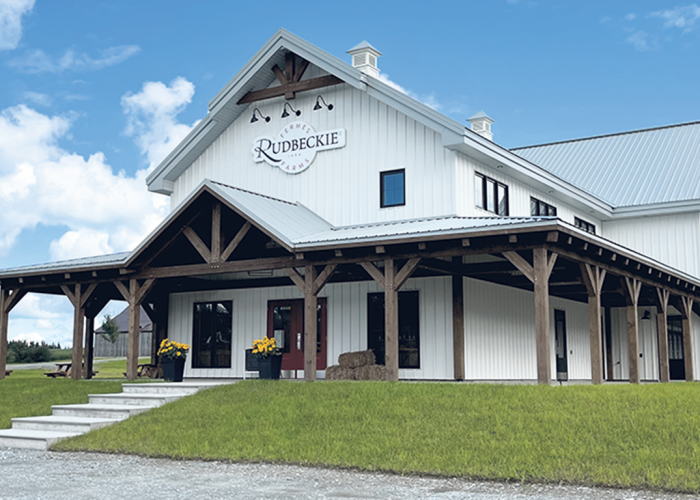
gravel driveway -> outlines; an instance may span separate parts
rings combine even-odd
[[[7,499],[152,499],[264,499],[471,499],[494,500],[516,499],[543,500],[691,499],[695,496],[623,490],[595,489],[591,488],[471,482],[455,479],[438,479],[289,466],[256,464],[236,464],[190,461],[185,462],[120,455],[38,452],[0,449],[0,499]]]

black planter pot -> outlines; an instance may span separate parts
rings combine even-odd
[[[177,358],[173,359],[167,358],[163,358],[162,360],[164,380],[174,382],[182,382],[183,378],[185,359],[183,358]]]
[[[266,358],[258,358],[258,365],[259,375],[260,379],[265,379],[278,380],[280,377],[281,366],[282,356],[270,356]]]

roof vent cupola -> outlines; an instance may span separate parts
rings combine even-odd
[[[377,66],[377,58],[383,54],[381,53],[366,41],[364,41],[347,51],[352,57],[352,66],[359,69],[360,71],[373,77],[378,78],[379,74],[379,70]]]
[[[491,131],[491,125],[495,122],[484,113],[480,111],[476,114],[467,120],[471,123],[471,130],[485,138],[492,141],[493,135]]]

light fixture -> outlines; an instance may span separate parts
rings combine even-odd
[[[317,96],[317,97],[315,105],[313,109],[315,111],[322,109],[321,102],[326,106],[329,111],[333,110],[333,104],[327,104],[323,97],[321,95]]]
[[[296,110],[287,102],[285,102],[285,104],[281,118],[285,118],[291,115],[287,112],[287,107],[297,116],[298,116],[302,115],[300,110]]]
[[[256,111],[266,122],[269,122],[271,117],[263,115],[261,111],[257,108],[255,108],[253,112],[252,119],[251,117],[250,123],[254,123],[258,121],[258,119],[256,115]]]
[[[651,316],[649,310],[645,310],[642,317],[642,320],[651,320]]]

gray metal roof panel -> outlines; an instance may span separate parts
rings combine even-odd
[[[355,226],[335,227],[325,231],[312,234],[305,238],[299,239],[294,242],[296,247],[309,247],[325,243],[356,242],[361,239],[366,242],[379,241],[387,241],[392,239],[433,234],[451,234],[474,230],[545,222],[550,223],[557,219],[552,217],[532,217],[520,218],[498,217],[469,217],[450,216],[394,221]]]
[[[11,275],[35,272],[40,272],[44,273],[62,271],[69,271],[77,269],[98,267],[102,266],[107,267],[117,267],[126,261],[131,252],[124,252],[112,254],[60,261],[34,265],[17,267],[0,270],[0,278],[7,277]]]
[[[511,150],[516,154],[617,207],[635,206],[700,199],[700,122],[685,124],[522,148]]]

